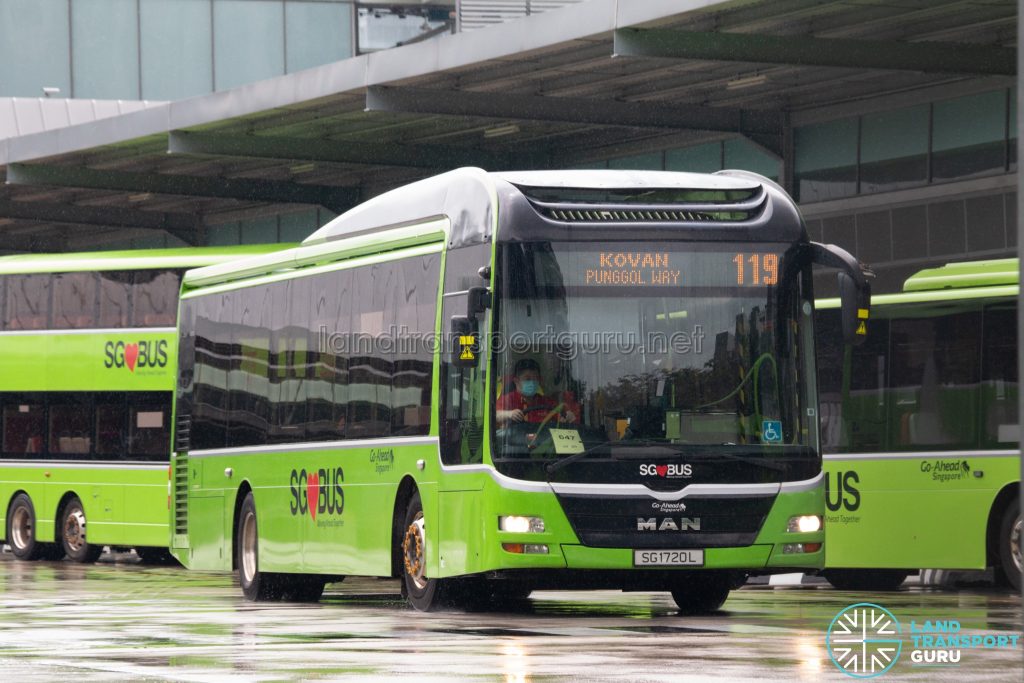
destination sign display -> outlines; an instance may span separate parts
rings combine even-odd
[[[566,286],[635,287],[690,287],[725,286],[751,288],[770,286],[778,284],[780,253],[749,250],[733,250],[725,252],[615,249],[594,251],[562,253],[557,255]]]

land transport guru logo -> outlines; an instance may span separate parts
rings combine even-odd
[[[901,629],[899,622],[887,609],[872,603],[857,603],[846,608],[837,614],[830,625],[826,637],[826,644],[831,660],[843,673],[856,678],[870,678],[888,671],[897,661],[902,650]]]
[[[343,467],[323,468],[309,472],[305,469],[291,470],[289,484],[291,497],[289,509],[292,516],[304,516],[308,514],[317,527],[339,527],[344,525],[344,520],[338,519],[344,512],[345,498],[343,486],[344,478]]]
[[[895,615],[884,607],[871,603],[858,603],[841,610],[831,622],[826,637],[826,647],[832,661],[843,673],[855,678],[872,678],[884,674],[894,666],[903,651],[902,627]],[[1020,633],[964,633],[958,619],[911,621],[909,631],[910,646],[909,658],[911,667],[931,667],[956,666],[960,664],[963,649],[995,649],[1018,648],[1021,637]]]

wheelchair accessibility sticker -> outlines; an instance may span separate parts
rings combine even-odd
[[[782,442],[782,428],[781,421],[775,420],[762,420],[762,442],[771,443]]]

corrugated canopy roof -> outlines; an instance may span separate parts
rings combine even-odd
[[[741,135],[775,153],[782,153],[787,125],[876,97],[895,93],[910,102],[1015,84],[1016,3],[1003,0],[904,0],[899,3],[804,0],[648,0],[644,2],[590,1],[469,33],[449,35],[191,99],[157,105],[110,118],[0,140],[0,167],[9,183],[0,190],[0,249],[46,251],[80,249],[97,242],[166,230],[190,243],[201,242],[205,226],[317,204],[338,212],[392,187],[463,165],[492,170],[563,168],[597,159]]]

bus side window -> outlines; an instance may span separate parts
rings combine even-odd
[[[932,305],[915,305],[904,310],[907,317],[892,322],[892,399],[890,407],[890,432],[893,449],[910,449],[922,446],[943,449],[951,449],[975,447],[978,439],[977,416],[980,373],[980,341],[981,317],[978,311],[958,312]]]
[[[483,426],[488,404],[485,394],[485,383],[489,358],[486,344],[481,344],[480,355],[476,366],[471,368],[458,368],[449,363],[452,341],[449,337],[452,316],[466,314],[468,299],[466,292],[470,287],[490,284],[478,275],[479,269],[490,262],[490,244],[479,244],[448,251],[445,262],[444,292],[441,323],[442,344],[441,357],[441,394],[440,418],[441,460],[446,465],[482,463],[484,439]],[[490,316],[489,311],[480,316],[481,339],[486,339]]]
[[[1018,409],[1019,394],[1018,389],[1018,361],[1017,308],[1013,300],[989,305],[984,309],[983,338],[982,349],[981,423],[983,447],[1012,444],[1015,449],[1020,436]]]

